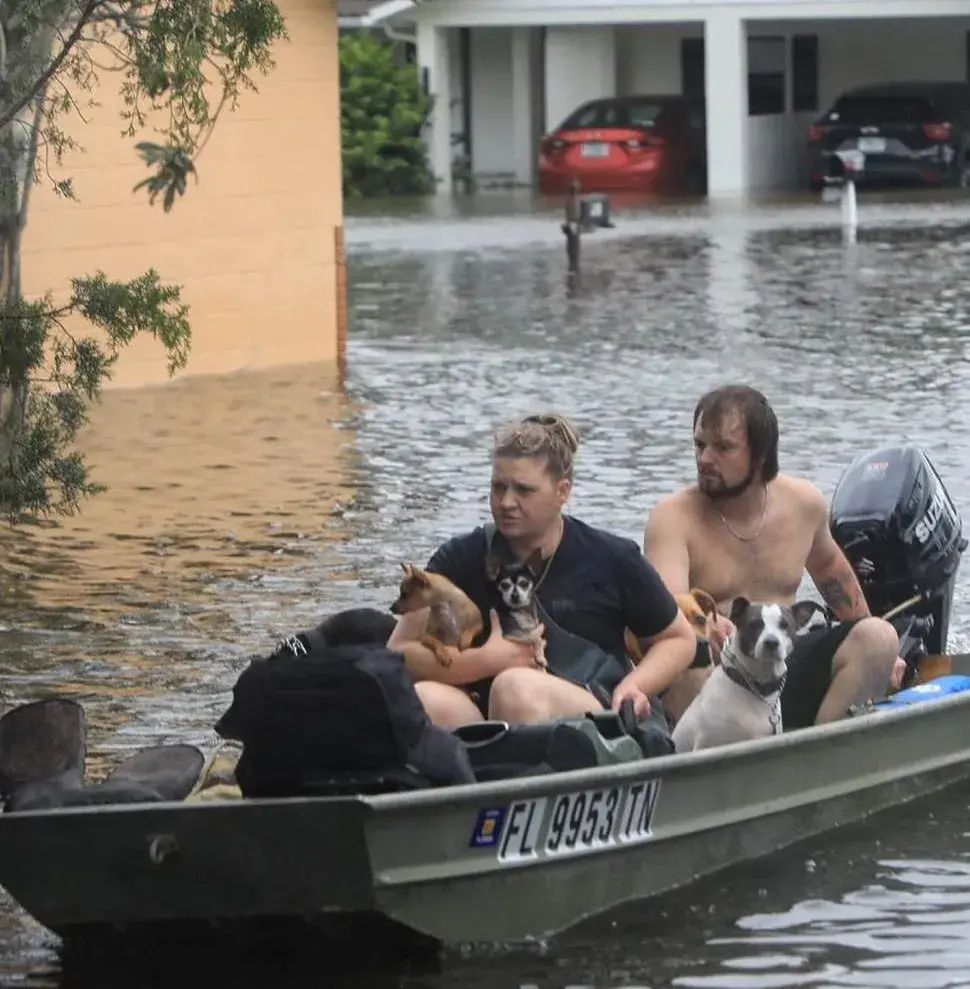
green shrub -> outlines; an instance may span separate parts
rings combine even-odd
[[[366,32],[352,32],[340,37],[341,126],[344,196],[351,197],[421,194],[433,191],[435,184],[422,131],[429,118],[432,99],[423,91],[417,65],[398,65],[394,45]]]

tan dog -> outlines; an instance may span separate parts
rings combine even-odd
[[[392,613],[399,615],[430,607],[430,613],[425,632],[418,640],[434,654],[440,664],[447,667],[453,662],[445,647],[455,647],[460,651],[468,649],[483,627],[481,614],[474,602],[449,580],[441,575],[428,572],[414,566],[401,563],[405,575],[400,584],[399,597],[391,606]]]
[[[713,662],[707,667],[690,667],[672,683],[663,696],[665,710],[676,724],[688,707],[699,693],[715,668]],[[675,600],[693,628],[698,641],[710,645],[711,634],[718,616],[717,604],[710,594],[702,589],[694,588],[689,593],[675,595]]]

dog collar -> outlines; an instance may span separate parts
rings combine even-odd
[[[722,663],[722,668],[727,676],[738,685],[757,693],[763,697],[767,697],[778,692],[783,688],[785,681],[784,677],[766,681],[759,681],[748,679],[736,668]]]
[[[722,645],[721,666],[728,678],[738,685],[765,698],[780,691],[785,683],[785,676],[766,681],[760,681],[747,677],[736,665],[733,643],[729,640]]]

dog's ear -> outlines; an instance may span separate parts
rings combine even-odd
[[[803,600],[795,603],[792,607],[792,612],[795,622],[796,628],[801,629],[809,625],[814,615],[820,614],[823,620],[827,620],[826,608],[818,602],[811,600]]]
[[[401,562],[400,565],[406,577],[410,577],[412,569],[411,565],[403,562]]]
[[[734,599],[729,617],[732,623],[736,625],[741,617],[750,605],[750,601],[745,596],[739,596]]]
[[[704,614],[713,617],[717,617],[718,612],[716,603],[711,595],[703,589],[698,588],[694,588],[689,592],[701,609]]]
[[[486,576],[489,581],[495,581],[499,574],[501,568],[498,560],[493,554],[487,554],[485,561],[485,572]]]

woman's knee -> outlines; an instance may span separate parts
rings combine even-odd
[[[529,722],[548,719],[554,715],[549,695],[549,675],[538,671],[524,668],[511,668],[498,674],[492,682],[489,695],[489,718],[513,722]]]
[[[489,718],[515,723],[532,723],[581,714],[587,711],[598,710],[602,707],[590,692],[570,682],[539,670],[524,668],[513,668],[502,672],[493,680],[490,691]]]
[[[481,713],[469,696],[461,690],[453,686],[432,681],[421,681],[415,684],[415,689],[424,708],[432,722],[442,728],[452,728],[473,722],[482,720]]]

